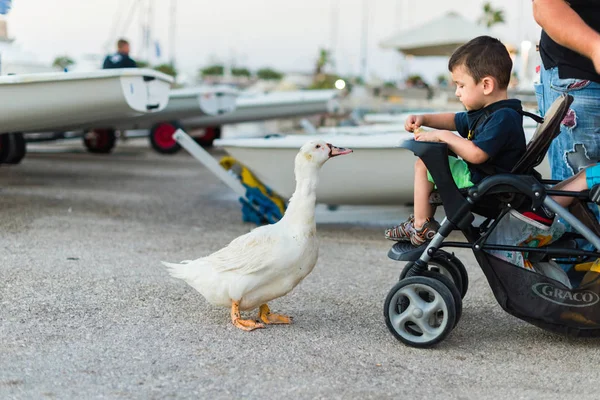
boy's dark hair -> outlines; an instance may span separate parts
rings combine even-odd
[[[469,73],[474,79],[477,84],[486,76],[490,76],[496,79],[500,89],[506,89],[509,83],[513,64],[505,45],[498,40],[489,36],[479,36],[458,48],[452,55],[448,64],[448,68],[451,73],[455,68],[463,64]]]
[[[127,40],[123,39],[119,39],[117,42],[117,47],[120,48],[125,45],[127,45],[130,43]]]

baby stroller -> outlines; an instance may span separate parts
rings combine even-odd
[[[534,168],[540,164],[552,140],[560,131],[560,124],[573,99],[570,95],[562,95],[554,103],[527,146],[526,153],[509,174],[498,174],[487,177],[475,186],[459,190],[452,179],[447,161],[448,148],[445,143],[420,142],[412,140],[405,141],[400,147],[410,150],[424,162],[434,179],[446,216],[434,238],[417,249],[408,242],[397,242],[387,254],[393,260],[408,262],[402,271],[399,282],[391,289],[385,301],[384,312],[386,324],[393,335],[405,344],[416,347],[430,347],[442,341],[458,323],[462,310],[462,300],[468,289],[468,273],[461,261],[444,248],[471,248],[489,283],[495,297],[502,308],[514,316],[546,330],[582,336],[600,336],[600,279],[593,279],[573,287],[561,279],[518,266],[494,255],[498,251],[512,251],[527,255],[528,261],[540,265],[551,262],[561,264],[580,264],[600,258],[600,227],[585,202],[600,202],[600,186],[581,192],[567,192],[548,189],[547,186],[558,182],[543,180]],[[489,239],[500,223],[515,208],[524,206],[535,209],[543,205],[572,226],[572,232],[568,232],[551,244],[533,248],[526,245],[499,244]],[[568,211],[552,199],[550,195],[572,196],[576,199]],[[458,229],[465,235],[466,242],[445,241],[450,233]],[[585,239],[594,246],[594,251],[585,250],[576,245],[578,239]],[[481,216],[479,226],[474,225],[474,214]]]

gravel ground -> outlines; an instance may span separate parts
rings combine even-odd
[[[394,284],[403,265],[386,258],[390,243],[382,238],[382,227],[406,216],[407,210],[400,208],[341,207],[336,213],[319,206],[317,217],[321,249],[317,267],[290,295],[269,303],[274,311],[294,316],[293,326],[274,326],[248,333],[232,327],[227,309],[213,307],[184,282],[169,277],[159,262],[196,258],[211,253],[254,227],[241,221],[240,206],[232,192],[185,152],[163,157],[150,151],[144,139],[120,143],[113,154],[106,156],[85,153],[78,142],[35,145],[20,166],[0,166],[0,399],[136,399],[193,398],[216,399],[262,398],[335,399],[339,398],[516,399],[550,398],[597,399],[597,370],[600,360],[597,340],[572,339],[542,331],[503,312],[496,302],[483,275],[469,251],[456,251],[470,273],[470,287],[464,301],[463,317],[454,331],[437,348],[424,350],[405,347],[387,331],[382,313],[384,298]]]

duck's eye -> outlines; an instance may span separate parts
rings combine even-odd
[[[321,145],[316,145],[317,150],[318,149],[321,148]]]

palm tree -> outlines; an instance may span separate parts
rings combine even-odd
[[[480,18],[478,22],[484,24],[489,28],[496,24],[505,22],[504,14],[504,10],[500,9],[494,9],[489,1],[483,4],[483,14]]]
[[[318,76],[322,74],[325,66],[331,63],[330,53],[328,50],[321,48],[319,52],[319,56],[316,63],[315,70],[315,76]]]
[[[71,66],[75,64],[74,60],[67,56],[59,56],[54,59],[52,66],[64,70]]]

